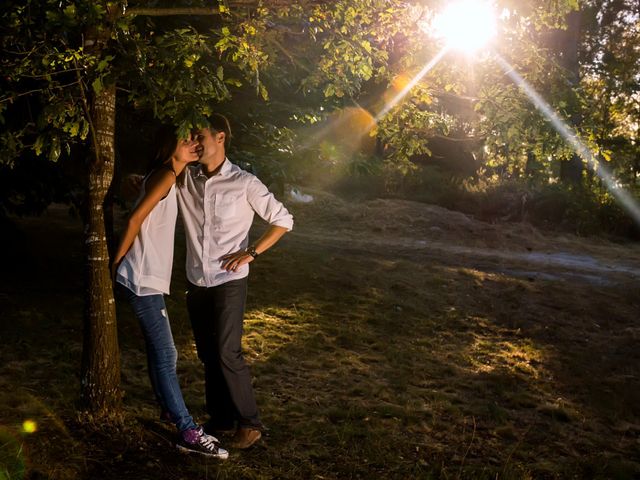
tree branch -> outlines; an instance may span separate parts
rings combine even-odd
[[[56,89],[58,90],[62,90],[68,87],[78,84],[78,80],[70,83],[62,85],[57,85],[49,87],[42,88],[30,90],[25,92],[8,94],[3,97],[0,97],[0,103],[13,102],[16,98],[32,94],[33,93],[41,93]]]
[[[0,103],[3,103],[11,101],[16,98],[27,95],[29,95],[32,93],[36,93],[45,91],[44,87],[39,89],[35,89],[20,93],[17,93],[12,95],[8,95],[4,97],[0,98]]]
[[[98,158],[99,147],[97,143],[97,137],[96,132],[92,118],[91,113],[90,105],[85,90],[85,86],[83,82],[82,77],[80,73],[80,69],[78,67],[77,60],[74,59],[74,63],[76,66],[76,73],[78,82],[80,86],[80,91],[82,100],[82,104],[86,119],[89,124],[91,135],[91,141],[93,145],[95,152],[96,158]]]
[[[27,78],[40,79],[55,75],[67,73],[74,72],[78,70],[84,70],[81,68],[73,68],[75,69],[71,69],[56,71],[54,72],[37,75],[22,74],[21,76]]]
[[[137,8],[137,7],[125,9],[124,16],[194,16],[217,15],[221,14],[219,8],[194,7],[174,8]]]
[[[196,16],[217,15],[221,14],[220,9],[216,7],[182,7],[178,8],[172,7],[165,8],[155,7],[143,8],[145,7],[132,7],[125,10],[123,14],[125,16]],[[257,7],[261,5],[266,7],[289,6],[293,3],[289,0],[268,0],[262,3],[258,0],[231,0],[227,3],[230,8],[237,7]],[[308,0],[310,1],[295,2],[304,5],[321,5],[324,3],[319,0]]]

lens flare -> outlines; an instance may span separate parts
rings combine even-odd
[[[410,83],[411,79],[408,75],[404,74],[400,74],[393,78],[393,79],[391,83],[391,87],[394,91],[398,92],[404,89]]]
[[[549,121],[555,129],[573,148],[576,153],[585,160],[594,171],[602,180],[609,191],[620,203],[639,226],[640,224],[640,208],[632,196],[623,188],[619,184],[607,169],[597,161],[590,149],[579,139],[575,131],[570,128],[546,102],[515,70],[506,60],[496,53],[495,57],[505,72],[525,93],[539,110]]]
[[[378,114],[374,117],[371,127],[372,127],[387,113],[404,98],[411,89],[431,70],[435,67],[449,50],[447,46],[445,46],[399,91],[391,100],[387,102]]]
[[[28,419],[23,422],[22,427],[22,431],[25,433],[34,433],[37,431],[38,427],[37,422],[33,420]]]
[[[473,53],[488,43],[496,35],[496,14],[488,3],[477,0],[463,0],[450,5],[440,14],[435,17],[432,26],[437,37],[444,39],[449,47],[469,53]]]

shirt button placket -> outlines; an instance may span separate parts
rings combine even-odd
[[[204,213],[203,244],[203,271],[206,284],[209,285],[210,273],[210,262],[209,258],[210,248],[210,237],[209,233],[213,216],[212,213],[215,207],[214,203],[215,198],[211,193],[212,190],[211,183],[208,178],[204,185],[204,193],[203,197],[204,201],[203,209]]]

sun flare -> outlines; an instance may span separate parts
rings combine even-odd
[[[463,0],[451,4],[440,14],[435,17],[433,27],[437,36],[444,39],[449,47],[469,53],[472,53],[485,45],[496,35],[496,15],[491,5],[480,0]]]

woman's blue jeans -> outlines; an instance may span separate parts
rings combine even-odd
[[[119,285],[132,307],[140,323],[145,340],[149,375],[156,398],[162,409],[170,414],[172,420],[180,431],[196,427],[193,419],[189,413],[182,395],[176,371],[177,353],[173,339],[166,307],[163,295],[138,296],[126,287]]]

